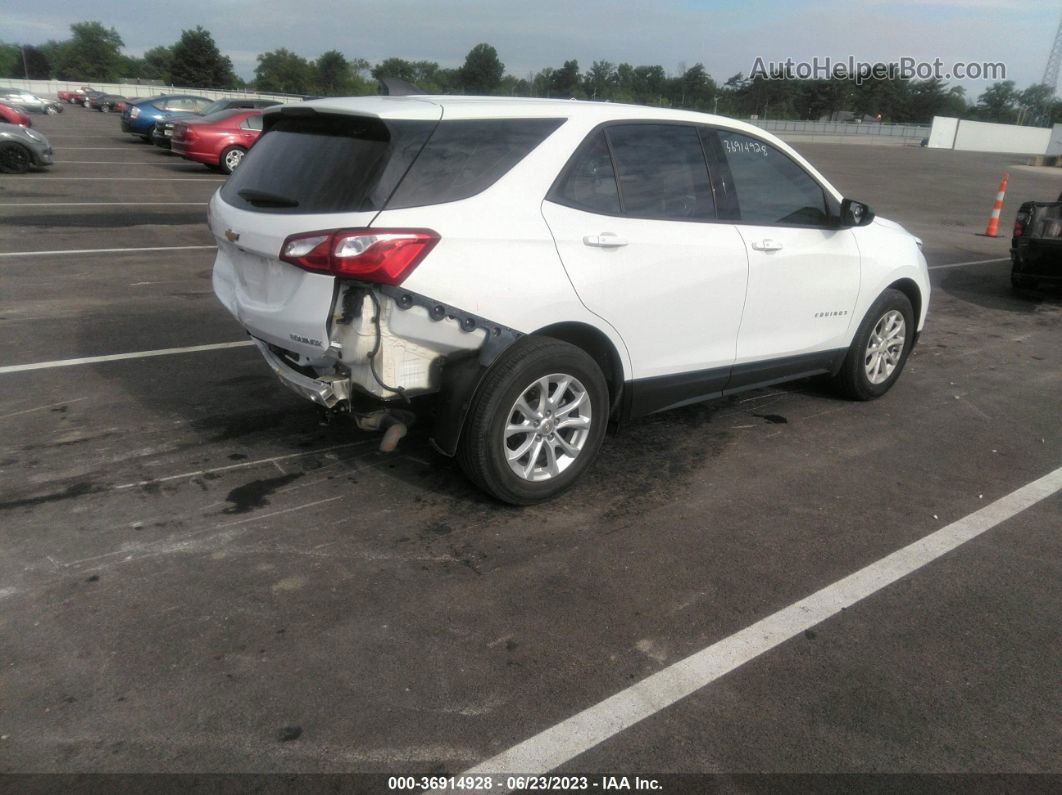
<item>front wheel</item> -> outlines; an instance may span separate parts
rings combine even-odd
[[[27,172],[32,165],[32,157],[28,149],[20,144],[12,142],[0,143],[0,173],[15,174],[22,174]]]
[[[835,385],[842,394],[852,399],[866,401],[881,397],[895,384],[904,366],[914,341],[916,322],[910,300],[901,292],[891,288],[884,291],[870,308],[859,327],[841,368],[834,380]]]
[[[247,151],[241,147],[233,146],[225,149],[221,154],[219,158],[219,167],[222,172],[227,175],[232,173],[240,164]]]
[[[458,462],[471,480],[498,499],[514,505],[529,505],[549,500],[569,488],[591,464],[600,450],[608,421],[609,390],[599,366],[582,349],[549,337],[526,337],[516,342],[488,372],[475,395],[458,448]]]
[[[110,113],[112,109],[110,105],[105,104],[100,106],[100,111],[103,113]]]

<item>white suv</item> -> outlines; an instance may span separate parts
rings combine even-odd
[[[422,96],[327,99],[266,110],[263,136],[210,204],[209,222],[218,243],[214,292],[248,332],[283,383],[330,410],[351,412],[362,428],[387,429],[382,447],[392,448],[419,404],[431,404],[433,445],[458,459],[470,478],[501,500],[524,505],[550,498],[571,485],[593,461],[609,424],[798,377],[829,373],[843,392],[861,401],[879,397],[895,383],[926,316],[930,287],[919,240],[859,203],[847,200],[785,143],[746,123],[698,113],[589,102]]]

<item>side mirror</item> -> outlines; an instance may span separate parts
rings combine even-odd
[[[872,222],[875,216],[873,211],[868,205],[861,202],[846,198],[842,201],[840,215],[841,227],[848,227],[865,226]]]

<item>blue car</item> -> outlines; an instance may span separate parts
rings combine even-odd
[[[212,100],[204,97],[189,95],[163,95],[133,101],[128,104],[121,118],[121,130],[140,137],[147,142],[151,143],[156,121],[168,113],[179,112],[201,112],[211,104]]]

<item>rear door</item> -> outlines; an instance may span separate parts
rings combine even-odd
[[[213,274],[216,294],[252,335],[307,356],[321,355],[328,346],[328,324],[334,297],[334,276],[309,272],[278,259],[286,237],[297,233],[369,226],[433,129],[442,108],[425,102],[424,119],[386,122],[374,117],[322,113],[282,115],[260,138],[211,203],[210,226],[219,246]]]
[[[732,224],[718,222],[704,155],[696,125],[657,123],[622,123],[605,126],[591,134],[574,156],[543,206],[543,213],[555,239],[562,262],[582,303],[616,329],[627,346],[635,379],[633,413],[644,414],[720,393],[732,365],[745,292],[748,266],[743,240]]]
[[[746,247],[749,263],[748,291],[737,346],[737,365],[731,388],[793,374],[785,369],[791,365],[794,373],[820,369],[814,354],[846,347],[848,333],[860,286],[860,256],[853,231],[832,225],[829,200],[822,186],[803,168],[779,148],[757,138],[721,128],[706,136],[706,148],[711,156],[720,213],[735,222]],[[741,365],[771,359],[781,359],[779,372]]]

